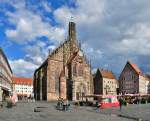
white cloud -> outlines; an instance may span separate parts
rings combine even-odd
[[[125,39],[120,42],[116,43],[116,46],[115,44],[112,46],[115,46],[114,51],[115,49],[116,53],[123,53],[127,54],[134,53],[136,56],[136,54],[141,55],[149,55],[150,51],[150,42],[149,40],[141,39],[133,39],[127,38],[129,39]]]
[[[80,22],[80,20],[82,24],[85,23],[92,24],[96,22],[100,22],[101,18],[102,19],[105,8],[104,7],[104,0],[91,0],[93,1],[85,0],[78,0],[77,3],[77,9],[78,7],[77,13],[75,13],[76,15],[78,20],[76,21]]]
[[[132,53],[140,55],[146,55],[148,56],[150,52],[150,40],[149,42],[150,36],[150,30],[148,24],[147,26],[144,24],[135,24],[134,26],[128,29],[125,33],[126,38],[125,38],[119,42],[117,40],[117,43],[113,44],[113,48],[115,52],[120,53],[128,53],[128,54]]]
[[[65,39],[65,30],[63,28],[53,27],[50,32],[50,38],[51,40],[64,41]]]
[[[51,26],[47,23],[42,22],[42,20],[39,15],[34,15],[34,13],[33,13],[25,10],[20,12],[12,14],[9,19],[11,22],[15,22],[14,24],[16,25],[16,29],[10,29],[6,30],[6,33],[7,37],[8,37],[19,43],[26,43],[28,41],[33,41],[36,37],[45,36],[49,36],[47,37],[51,36],[49,35],[50,33],[49,28],[51,28]]]
[[[86,43],[85,42],[82,46],[82,48],[87,56],[90,62],[91,60],[92,64],[92,65],[97,62],[101,60],[103,56],[103,52],[101,50],[93,48],[89,45]]]
[[[42,17],[39,15],[29,10],[22,6],[21,8],[19,7],[17,7],[16,12],[8,12],[6,13],[8,17],[10,22],[16,26],[16,28],[14,29],[6,29],[6,36],[13,40],[14,41],[21,44],[27,43],[31,41],[33,41],[37,39],[37,37],[40,37],[45,36],[49,38],[49,40],[62,41],[66,38],[64,37],[65,33],[65,30],[56,26],[55,27],[51,26],[51,24],[47,22],[43,21]]]
[[[59,8],[55,10],[53,14],[54,14],[55,20],[64,26],[68,25],[68,22],[73,15],[72,14],[69,8],[64,6],[64,7]]]
[[[48,51],[49,49],[52,50],[57,46],[53,45],[49,45],[48,48],[45,43],[40,41],[36,44],[32,46],[27,46],[23,49],[25,50],[27,54],[25,55],[24,59],[9,60],[9,62],[13,71],[14,74],[18,76],[31,77],[32,77],[35,70],[37,68],[41,65],[46,58],[48,54]]]
[[[57,47],[54,45],[50,45],[50,47],[49,45],[47,49],[53,50]]]
[[[130,28],[129,28],[125,34],[125,35],[133,37],[137,39],[138,39],[141,38],[139,39],[144,38],[150,38],[150,25],[148,25],[145,23],[146,24],[142,23],[138,23],[134,25]]]
[[[28,76],[33,77],[33,73],[34,71],[38,66],[33,64],[33,63],[26,61],[22,59],[17,59],[19,60],[9,60],[9,62],[13,71],[14,74],[18,76],[26,76],[24,77]]]
[[[89,59],[92,60],[92,64],[93,64],[101,59],[103,54],[100,48],[96,48],[92,45],[94,45],[94,42],[92,41],[96,41],[94,37],[93,36],[96,30],[97,32],[98,30],[98,25],[100,25],[102,20],[104,16],[105,8],[105,4],[104,0],[91,0],[93,1],[85,0],[77,0],[75,8],[68,8],[67,6],[63,6],[55,10],[53,14],[54,14],[55,20],[59,23],[65,28],[67,29],[68,22],[70,21],[71,17],[73,17],[73,22],[74,20],[77,24],[77,29],[78,35],[76,36],[80,36],[79,39],[83,40],[82,47],[86,54]]]
[[[7,29],[6,33],[8,37],[19,43],[34,41],[37,37],[41,36],[45,36],[52,40],[56,40],[60,41],[66,36],[67,26],[72,15],[74,20],[77,24],[77,35],[79,40],[82,40],[82,46],[87,55],[92,61],[94,68],[103,66],[110,69],[111,67],[114,71],[118,72],[126,61],[130,58],[135,58],[134,60],[144,67],[143,65],[149,65],[149,61],[150,45],[150,34],[150,29],[149,15],[150,17],[149,7],[150,1],[144,0],[140,1],[132,0],[129,2],[125,0],[120,1],[116,0],[108,1],[110,0],[77,0],[75,7],[69,7],[64,5],[54,10],[47,9],[47,5],[42,5],[45,6],[45,11],[47,10],[52,13],[53,13],[54,17],[52,20],[56,21],[56,26],[53,26],[49,23],[44,21],[41,14],[34,13],[28,9],[25,9],[24,4],[15,5],[17,10],[15,13],[7,13],[9,18],[10,22],[17,26],[15,29]],[[34,46],[24,47],[28,50],[27,54],[29,54],[30,62],[37,64],[41,63],[49,49],[53,49],[56,48],[56,45],[47,45],[48,47],[42,43],[38,45],[39,40]],[[51,7],[49,3],[48,7]]]
[[[113,68],[113,71],[118,72],[126,61],[131,58],[136,62],[143,65],[149,62],[145,61],[146,57],[149,57],[150,49],[150,25],[149,18],[150,14],[148,5],[150,2],[146,0],[141,1],[131,0],[131,2],[127,2],[126,0],[121,1],[113,0],[112,1],[96,0],[88,1],[90,0],[78,0],[75,8],[69,8],[65,6],[61,7],[54,11],[55,20],[65,27],[67,26],[71,16],[73,16],[74,20],[77,24],[78,39],[83,41],[81,42],[89,46],[87,47],[82,47],[87,54],[94,62],[92,63],[94,67],[104,66],[107,68]],[[140,63],[138,59],[142,56],[140,60],[145,63]],[[99,54],[96,52],[99,51]]]
[[[38,65],[39,66],[43,63],[44,59],[44,57],[42,56],[37,55],[33,56],[28,54],[25,56],[25,60],[34,64]]]
[[[63,25],[66,26],[71,18],[72,16],[76,22],[81,25],[87,25],[96,23],[101,21],[102,17],[103,17],[104,9],[105,9],[104,6],[104,0],[91,0],[93,1],[85,0],[77,0],[76,4],[76,8],[69,8],[65,6],[62,7],[57,9],[54,11],[54,15],[56,20],[57,21]]]
[[[48,50],[49,46],[48,48],[46,42],[42,41],[39,41],[39,40],[33,45],[29,45],[24,47],[24,51],[26,52],[25,60],[32,62],[34,64],[38,65],[42,64],[43,60],[44,61],[48,54]]]

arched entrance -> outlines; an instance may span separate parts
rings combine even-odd
[[[83,95],[84,97],[87,91],[86,90],[86,85],[83,83],[81,83],[77,85],[76,92],[76,100],[83,100]]]

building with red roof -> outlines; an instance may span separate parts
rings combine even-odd
[[[93,80],[94,80],[94,94],[95,94],[108,95],[106,94],[116,95],[117,91],[116,93],[117,87],[117,81],[115,76],[112,72],[112,71],[101,69],[97,69],[96,75],[95,73]]]
[[[28,97],[32,95],[33,93],[33,79],[31,78],[18,77],[14,77],[12,78],[13,80],[13,88],[16,92],[18,96],[19,100],[20,99],[23,97]]]
[[[119,79],[118,83],[119,81],[119,89],[120,93],[124,93],[122,94],[126,93],[135,94],[139,93],[142,94],[146,94],[150,93],[150,79],[148,75],[143,74],[139,67],[135,64],[130,61],[127,61],[126,65],[125,66],[120,75]]]

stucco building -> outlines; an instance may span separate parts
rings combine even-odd
[[[94,76],[94,80],[93,78],[94,82],[94,94],[105,95],[115,95],[117,94],[116,90],[117,92],[117,81],[114,74],[110,71],[102,69],[97,69],[97,71],[95,75]]]
[[[127,62],[123,70],[120,75],[119,80],[119,89],[120,93],[126,94],[125,93],[135,94],[139,93],[141,94],[145,94],[149,93],[149,84],[150,80],[148,76],[142,73],[138,66],[130,61],[127,61]]]
[[[79,100],[85,95],[89,94],[93,94],[93,86],[91,72],[91,68],[89,63],[86,58],[86,57],[81,49],[76,37],[76,26],[74,22],[69,22],[69,24],[68,37],[66,41],[57,48],[50,54],[49,54],[47,58],[39,68],[35,71],[34,76],[34,95],[36,100],[56,100],[60,97],[66,99],[66,98],[70,100]]]
[[[13,80],[13,89],[16,93],[18,97],[18,99],[21,99],[25,97],[29,97],[33,95],[33,79],[31,78],[18,77],[14,77],[12,78]]]
[[[9,96],[12,92],[12,76],[13,74],[10,66],[6,56],[1,48],[0,49],[0,101],[4,100],[6,96]]]

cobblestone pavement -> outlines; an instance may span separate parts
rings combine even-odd
[[[37,102],[35,103],[18,103],[17,106],[14,107],[10,109],[5,108],[1,109],[0,110],[0,121],[134,121],[129,119],[128,119],[115,116],[116,115],[111,115],[103,114],[96,112],[93,108],[89,107],[76,107],[78,108],[72,107],[71,110],[65,112],[56,110],[55,107],[54,103],[41,102]],[[34,112],[34,108],[36,108],[40,109],[41,112]]]
[[[138,104],[140,105],[136,104],[132,104],[132,105],[127,106],[129,107],[123,107],[120,113],[120,109],[118,108],[114,108],[101,110],[97,110],[98,113],[109,115],[110,114],[121,115],[126,117],[130,117],[140,119],[142,119],[142,121],[144,120],[145,121],[150,121],[150,104]]]

